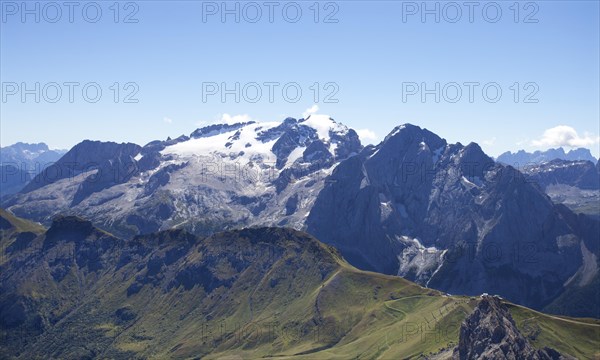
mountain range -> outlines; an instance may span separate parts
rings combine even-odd
[[[529,176],[530,180],[545,188],[552,185],[562,184],[586,190],[596,190],[600,189],[600,161],[595,164],[589,161],[580,160],[574,161],[556,159],[551,161],[540,164],[525,166],[522,171]]]
[[[543,151],[538,150],[532,153],[521,150],[514,153],[508,151],[498,156],[497,161],[517,168],[521,168],[530,165],[543,163],[558,159],[572,161],[589,161],[595,164],[598,160],[591,153],[589,149],[583,148],[572,149],[567,152],[561,147],[555,149],[553,148]]]
[[[208,234],[229,226],[274,225],[300,228],[317,194],[323,186],[325,179],[339,162],[359,152],[362,148],[357,133],[327,117],[313,116],[302,120],[289,118],[280,123],[246,123],[213,125],[198,129],[188,136],[151,142],[143,147],[133,144],[122,144],[85,141],[75,146],[57,162],[35,178],[17,195],[5,203],[15,214],[48,224],[54,214],[60,212],[80,215],[119,235],[128,236],[173,228],[184,228],[198,234]]]
[[[599,219],[554,202],[529,174],[495,161],[484,153],[477,144],[451,144],[431,131],[409,124],[398,126],[379,144],[363,147],[355,131],[326,116],[313,115],[304,119],[287,118],[282,122],[265,123],[253,122],[211,125],[174,139],[154,141],[144,146],[87,140],[75,146],[54,164],[39,174],[18,193],[4,200],[3,206],[16,215],[50,226],[56,215],[78,216],[91,220],[97,227],[124,239],[171,229],[184,230],[196,236],[208,236],[217,232],[252,227],[279,226],[305,231],[327,244],[334,246],[349,263],[358,268],[406,278],[421,285],[454,294],[477,295],[486,292],[500,295],[515,303],[560,314],[600,318],[598,281]]]
[[[0,193],[0,198],[4,198],[8,195],[18,192],[34,177],[44,170],[47,166],[56,161],[68,151],[66,150],[52,150],[44,143],[31,144],[19,142],[12,145],[0,148],[0,175],[2,186]]]
[[[589,161],[573,161],[556,159],[554,160],[540,164],[533,164],[523,167],[522,172],[527,176],[530,181],[543,189],[553,202],[563,204],[572,210],[577,213],[582,213],[600,220],[600,161],[595,165]]]

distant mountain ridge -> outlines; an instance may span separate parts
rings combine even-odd
[[[540,164],[526,166],[521,170],[529,176],[532,181],[545,188],[551,185],[560,184],[571,186],[586,190],[596,190],[600,189],[600,168],[592,162],[582,160],[572,161],[556,159],[551,161]]]
[[[540,186],[549,196],[556,203],[564,204],[577,213],[584,213],[594,217],[600,220],[600,161],[595,164],[591,161],[583,160],[572,161],[568,160],[555,159],[550,161],[539,164],[532,164],[524,166],[520,170],[527,176],[529,181]]]
[[[540,186],[551,198],[554,202],[564,204],[577,213],[584,213],[594,217],[600,219],[600,162],[593,157],[588,149],[580,148],[566,152],[561,148],[544,151],[537,151],[533,153],[528,153],[522,150],[516,153],[507,152],[498,157],[497,161],[514,167],[526,175],[529,181]]]
[[[35,170],[35,167],[30,165],[34,165],[37,163],[43,168],[44,164],[58,160],[58,158],[67,152],[67,150],[59,149],[51,149],[44,143],[28,143],[18,142],[12,145],[0,148],[0,163],[7,163],[23,164],[30,166],[29,170]]]
[[[1,186],[0,197],[5,197],[21,190],[30,180],[36,176],[48,166],[59,159],[59,158],[68,151],[56,149],[52,150],[44,143],[30,144],[28,143],[18,142],[12,145],[0,148],[0,176]]]
[[[573,161],[590,161],[595,164],[598,160],[591,153],[589,149],[583,148],[572,149],[567,152],[561,147],[556,149],[552,148],[545,151],[538,150],[532,153],[523,150],[513,153],[508,151],[498,156],[497,161],[510,166],[521,168],[528,165],[536,164],[540,164],[557,159]]]

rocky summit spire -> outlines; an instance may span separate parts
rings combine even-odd
[[[471,359],[521,359],[528,360],[561,359],[570,359],[549,348],[537,350],[528,342],[518,329],[507,308],[498,297],[483,295],[479,304],[468,318],[461,325],[458,346],[454,349],[453,358],[462,360]]]

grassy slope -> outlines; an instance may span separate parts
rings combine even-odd
[[[101,255],[104,268],[93,271],[67,259],[73,256],[73,243],[60,244],[40,253],[44,266],[19,270],[15,276],[20,276],[19,295],[38,305],[45,318],[53,319],[44,325],[44,332],[27,339],[24,353],[14,358],[29,359],[55,357],[69,359],[91,357],[114,358],[246,359],[251,358],[293,359],[384,359],[415,358],[452,347],[457,343],[459,326],[477,303],[477,298],[444,295],[437,291],[423,288],[402,278],[357,270],[342,259],[335,250],[304,235],[294,235],[281,229],[252,238],[252,232],[220,235],[197,241],[187,247],[185,236],[176,232],[163,233],[165,240],[151,235],[147,244],[143,238],[138,245],[127,244],[133,249],[145,247],[150,252],[139,251],[123,266],[116,266],[123,250],[111,250]],[[596,358],[598,354],[600,324],[597,320],[556,318],[521,307],[511,306],[511,311],[520,329],[530,336],[535,347],[549,346],[577,358]],[[206,291],[199,284],[187,289],[183,286],[171,287],[177,273],[199,264],[205,264],[223,280],[234,279],[231,284]],[[181,257],[176,256],[154,277],[149,275],[150,260],[159,257],[167,258],[177,249],[184,249]],[[56,283],[48,273],[57,259],[64,259],[63,264],[71,264],[67,275]],[[138,293],[129,296],[126,291],[138,278],[147,281]],[[97,243],[103,235],[109,243],[114,240],[100,231],[87,245]],[[133,314],[129,317],[115,315],[119,312]],[[282,235],[282,241],[272,239]],[[251,261],[236,261],[245,257]]]
[[[47,266],[42,266],[24,274],[19,294],[39,302],[43,314],[53,313],[53,324],[46,327],[43,334],[29,340],[26,351],[20,358],[38,358],[48,354],[63,358],[98,356],[110,358],[131,358],[136,356],[152,358],[295,358],[306,359],[387,358],[408,357],[423,353],[436,352],[457,342],[460,323],[475,304],[459,297],[444,297],[437,291],[425,289],[401,278],[360,271],[347,264],[334,249],[303,236],[279,242],[246,240],[243,236],[221,238],[217,236],[202,240],[185,251],[185,255],[160,272],[166,277],[151,285],[146,285],[136,294],[127,296],[127,288],[137,279],[147,276],[146,264],[150,258],[167,253],[180,245],[175,241],[158,246],[151,245],[152,254],[119,268],[109,267],[93,272],[73,264],[68,274],[57,283],[51,280]],[[236,279],[229,287],[221,286],[207,293],[201,286],[168,288],[174,273],[198,263],[210,263],[215,274]],[[70,254],[73,246],[66,243],[43,252],[49,264]],[[252,258],[243,268],[236,270],[237,264],[228,257],[240,258],[245,253]],[[133,320],[119,319],[115,314],[118,309],[125,309],[135,315]],[[255,250],[265,245],[277,247],[274,252]],[[118,258],[120,254],[106,254],[105,263]],[[218,243],[238,243],[229,248],[218,247]]]
[[[0,265],[4,264],[7,259],[5,252],[14,242],[17,236],[21,233],[29,232],[37,235],[41,234],[45,231],[44,227],[36,223],[17,217],[1,208],[0,209],[0,220],[11,225],[10,227],[0,229]]]
[[[41,233],[45,231],[44,227],[38,224],[15,216],[4,209],[0,208],[0,217],[4,218],[9,222],[17,229],[13,230],[16,232],[27,232]]]
[[[274,344],[267,343],[257,349],[233,349],[213,354],[207,358],[218,358],[228,355],[232,358],[246,358],[253,357],[309,359],[349,359],[353,358],[368,359],[408,358],[437,351],[457,343],[458,337],[458,330],[463,319],[472,309],[475,304],[467,298],[453,297],[443,297],[439,292],[425,289],[400,278],[359,271],[345,264],[320,287],[302,301],[306,307],[317,306],[324,322],[317,330],[305,335],[303,341],[294,346],[273,352]],[[296,333],[283,334],[291,338],[300,336]]]
[[[517,325],[520,330],[536,348],[550,347],[555,349],[562,353],[572,355],[579,359],[600,359],[600,320],[596,319],[576,318],[549,315],[542,313],[523,307],[507,303],[511,313]]]
[[[156,303],[131,304],[132,308],[147,314],[130,329],[114,329],[114,323],[106,326],[117,335],[113,345],[124,351],[135,351],[153,358],[191,358],[204,353],[207,358],[277,358],[322,359],[375,358],[403,358],[425,353],[436,352],[457,343],[460,324],[476,303],[460,297],[444,297],[438,292],[422,288],[401,278],[359,271],[338,258],[337,266],[326,279],[314,281],[314,274],[292,274],[285,261],[277,262],[248,297],[246,289],[233,287],[227,295],[222,293],[214,296],[233,298],[238,306],[229,313],[219,305],[209,313],[216,315],[209,320],[188,304],[198,303],[203,294],[195,291],[170,295]],[[279,279],[275,289],[262,288],[265,283],[270,283],[272,279]],[[147,308],[172,309],[165,314]],[[163,329],[174,329],[165,334]],[[146,337],[140,341],[139,333]],[[313,263],[309,270],[318,266]],[[304,259],[308,265],[311,259]],[[277,287],[285,289],[281,293]]]

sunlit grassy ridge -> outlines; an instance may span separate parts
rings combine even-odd
[[[600,359],[600,320],[594,319],[589,319],[562,317],[545,314],[523,307],[507,303],[511,313],[519,329],[532,345],[540,349],[544,347],[551,347],[562,353],[577,357],[579,359]]]
[[[17,217],[10,213],[0,208],[0,265],[4,264],[7,259],[6,254],[11,252],[16,248],[27,246],[28,242],[45,231],[44,227],[36,223]],[[17,238],[21,235],[19,239]]]

